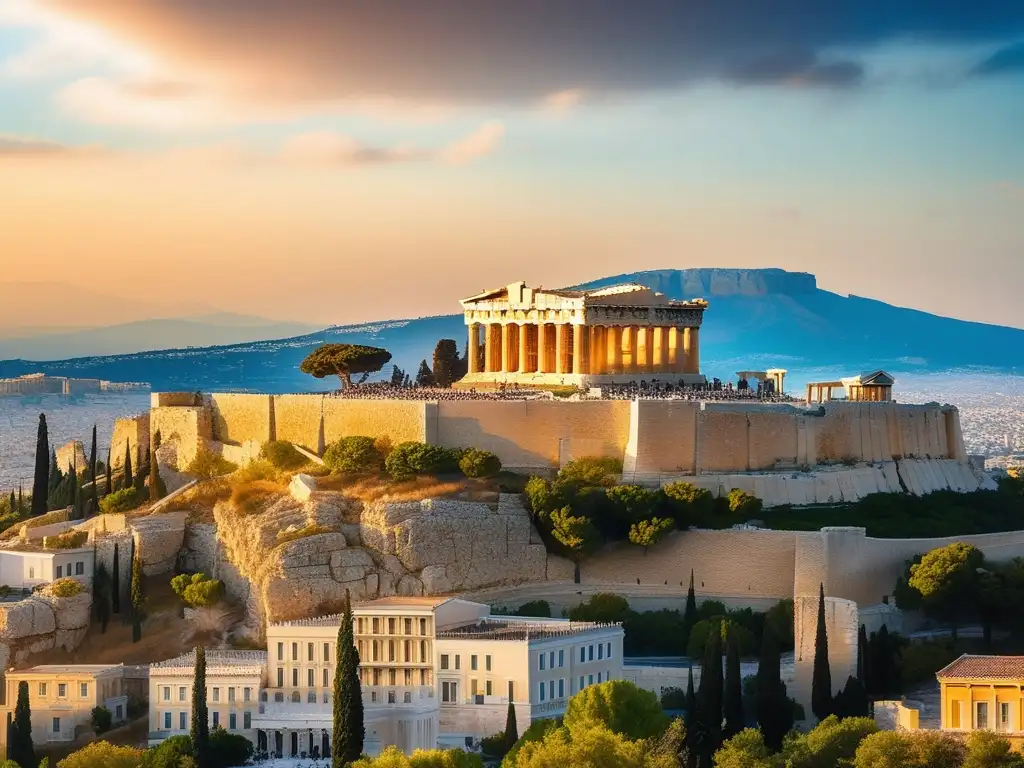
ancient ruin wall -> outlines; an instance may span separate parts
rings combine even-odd
[[[125,444],[128,444],[133,456],[138,455],[139,445],[148,446],[150,442],[150,415],[148,412],[136,416],[118,419],[115,422],[111,438],[111,464],[113,468],[120,468],[124,461]]]
[[[706,407],[697,416],[697,470],[702,473],[723,472],[745,472],[750,470],[749,461],[749,432],[748,415],[744,410]]]
[[[204,397],[204,404],[210,409],[212,417],[213,438],[218,441],[236,445],[248,441],[255,441],[262,444],[275,439],[274,432],[273,400],[270,395],[254,394],[212,394]]]
[[[630,403],[630,431],[624,464],[624,473],[671,473],[692,474],[696,469],[697,420],[700,409],[699,403],[667,400],[640,400]]]
[[[345,436],[358,435],[385,438],[394,445],[407,441],[423,441],[427,440],[426,411],[429,404],[422,401],[403,400],[379,401],[323,397],[323,426],[325,443],[329,444]]]
[[[319,453],[323,447],[320,442],[324,440],[322,429],[324,396],[303,394],[301,395],[280,395],[272,397],[275,417],[276,439],[291,442],[315,453]]]
[[[212,439],[212,427],[210,410],[202,407],[172,407],[154,407],[150,412],[150,425],[153,432],[160,430],[163,444],[167,445],[174,444],[176,455],[175,469],[183,470],[192,462],[200,448],[206,446]]]

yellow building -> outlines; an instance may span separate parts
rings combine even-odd
[[[39,748],[48,744],[70,743],[80,734],[91,727],[92,710],[96,707],[105,707],[110,711],[114,725],[122,723],[127,719],[128,692],[131,685],[125,670],[136,670],[118,665],[43,665],[20,671],[8,671],[4,677],[4,698],[0,711],[4,723],[9,727],[14,717],[20,682],[27,682],[31,712],[33,741]],[[6,756],[8,727],[0,728],[0,755]]]
[[[992,730],[1008,735],[1017,747],[1024,741],[1024,656],[985,656],[965,654],[935,674],[940,685],[941,705],[940,729],[947,731],[964,732],[974,730]]]

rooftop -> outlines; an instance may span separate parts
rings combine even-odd
[[[7,673],[8,677],[35,675],[73,675],[98,674],[109,671],[122,669],[124,665],[120,664],[86,664],[64,665],[57,664],[41,665],[22,670],[14,670]]]
[[[490,617],[477,623],[437,632],[437,639],[452,639],[513,640],[520,641],[539,640],[583,634],[594,630],[620,628],[622,624],[614,623],[566,621],[562,620],[520,620]]]
[[[211,650],[206,652],[206,663],[208,673],[229,669],[234,673],[244,672],[250,670],[255,670],[257,674],[262,673],[267,661],[267,651],[231,650]],[[154,672],[161,672],[182,671],[192,674],[196,661],[195,651],[191,651],[175,658],[151,664],[150,669]]]
[[[948,679],[994,679],[1019,681],[1024,679],[1024,656],[992,656],[964,654],[935,674],[939,680]]]

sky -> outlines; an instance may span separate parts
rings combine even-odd
[[[324,324],[457,312],[457,298],[518,280],[553,287],[639,269],[702,267],[775,267],[815,273],[821,287],[962,318],[1024,327],[1024,4],[1015,0],[515,0],[131,0],[1,0],[0,5],[0,296],[17,308],[22,284],[54,281],[159,307],[185,305]],[[83,325],[114,316],[103,300],[81,311]]]

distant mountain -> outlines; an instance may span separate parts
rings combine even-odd
[[[855,373],[875,366],[897,371],[932,372],[973,366],[1004,371],[1024,371],[1024,330],[945,318],[872,300],[819,290],[813,275],[775,269],[757,270],[690,269],[653,271],[612,276],[587,283],[582,287],[597,287],[626,282],[642,283],[677,299],[704,297],[710,301],[701,336],[702,367],[708,375],[726,378],[739,368],[779,365],[794,373],[825,368],[834,375]],[[286,338],[206,348],[153,351],[127,355],[89,357],[45,363],[30,363],[19,359],[0,363],[0,377],[36,371],[130,381],[149,381],[158,389],[207,390],[312,391],[336,388],[335,381],[318,381],[298,372],[298,364],[314,347],[327,342],[366,343],[385,347],[393,353],[394,362],[413,376],[421,359],[429,359],[438,338],[454,338],[464,347],[466,331],[460,314],[338,327]]]
[[[137,352],[188,347],[204,347],[226,345],[250,341],[286,337],[310,332],[317,329],[315,325],[274,321],[254,316],[225,313],[217,313],[184,318],[169,318],[142,320],[118,325],[56,333],[38,333],[27,338],[0,339],[0,358],[20,358],[26,360],[49,360],[87,356],[123,355]]]

